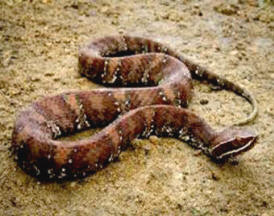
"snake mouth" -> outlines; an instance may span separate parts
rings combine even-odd
[[[216,159],[219,160],[225,160],[231,157],[234,157],[250,149],[254,146],[256,138],[253,138],[244,145],[238,148],[230,150],[220,154],[221,155],[216,156]]]
[[[239,155],[239,154],[247,151],[252,148],[255,144],[257,137],[257,136],[254,131],[249,130],[245,129],[238,129],[230,128],[225,130],[218,134],[218,136],[213,140],[211,149],[210,150],[211,156],[217,160],[225,160],[232,157]]]

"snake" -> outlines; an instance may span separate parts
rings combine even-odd
[[[80,48],[78,57],[79,71],[82,75],[93,81],[103,85],[105,87],[88,90],[71,91],[52,96],[46,96],[32,103],[17,114],[12,135],[12,150],[19,165],[26,173],[43,180],[59,180],[84,177],[101,169],[118,158],[122,150],[126,149],[129,143],[136,138],[147,138],[154,135],[160,137],[174,137],[200,150],[215,161],[226,161],[252,148],[255,144],[258,136],[256,132],[246,127],[238,127],[251,122],[255,119],[257,112],[257,105],[254,96],[242,87],[224,78],[193,62],[162,43],[146,38],[127,35],[111,35],[94,39]],[[206,81],[223,89],[231,91],[245,98],[252,106],[253,110],[245,119],[220,131],[215,131],[201,118],[187,108],[192,95],[192,78]],[[98,127],[103,129],[85,139],[71,140],[65,140],[59,139],[85,130]]]

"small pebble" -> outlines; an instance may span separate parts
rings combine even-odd
[[[209,101],[206,99],[201,99],[200,102],[201,105],[205,105],[208,104]]]
[[[71,186],[72,188],[76,186],[76,182],[71,182],[70,184],[70,188]]]
[[[194,154],[192,155],[197,156],[201,155],[202,151],[203,150],[198,150],[194,151]]]
[[[212,179],[216,181],[220,180],[220,177],[213,172],[211,174]]]
[[[149,137],[149,141],[154,144],[158,144],[159,140],[160,139],[156,136],[153,135]]]
[[[150,150],[151,150],[151,147],[148,145],[146,145],[142,148],[144,148],[145,154],[146,155],[148,155]]]

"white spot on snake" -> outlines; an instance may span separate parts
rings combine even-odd
[[[60,179],[64,178],[65,176],[66,178],[66,174],[63,172],[62,171],[58,177]]]
[[[129,105],[131,104],[130,99],[126,99],[128,100],[125,100],[125,106],[127,107],[131,106]]]
[[[108,66],[109,62],[110,61],[106,59],[104,62],[104,69],[103,70],[105,75],[107,72]]]
[[[82,127],[81,123],[77,125],[77,129],[80,130],[82,129]]]
[[[145,126],[145,127],[143,131],[141,136],[145,137],[149,137],[153,131],[153,127],[152,126],[154,125],[149,126],[151,127]]]
[[[106,73],[102,73],[101,76],[102,80],[106,75]]]
[[[220,78],[219,78],[216,80],[217,82],[220,86],[224,86],[224,81]]]
[[[171,136],[173,135],[173,129],[169,126],[166,127],[166,131],[170,137]]]
[[[55,174],[51,174],[53,175],[49,175],[50,180],[51,179],[55,177]]]
[[[61,135],[61,130],[60,129],[54,122],[50,121],[48,122],[47,123],[47,127],[51,130],[53,137],[54,138],[55,138]]]
[[[120,70],[120,66],[119,64],[115,70],[115,73],[118,73]]]
[[[197,76],[202,77],[203,75],[203,71],[198,69],[198,66],[197,68],[194,72]]]
[[[128,51],[128,47],[125,39],[123,35],[121,38],[122,38],[122,42],[123,46],[122,49],[126,51],[127,49]]]
[[[189,141],[190,140],[190,136],[187,135],[183,137],[184,142],[185,141]]]
[[[90,127],[90,123],[88,122],[86,114],[83,115],[83,120],[86,126],[89,127]]]
[[[142,51],[143,53],[147,53],[148,51],[148,44],[147,46],[146,44],[142,46]]]
[[[51,168],[50,170],[49,168],[47,172],[49,175],[53,173],[53,169]]]
[[[121,152],[121,146],[118,146],[117,152],[118,156]]]
[[[183,128],[179,130],[179,136],[177,136],[181,139],[182,139],[186,136],[188,132],[186,128]]]
[[[40,169],[35,165],[33,165],[34,170],[35,168],[36,174],[38,177],[40,174]]]
[[[110,81],[107,82],[110,83],[114,83],[117,79],[117,77],[115,73]]]
[[[86,120],[85,119],[85,123],[87,127],[90,127],[90,123]]]
[[[117,108],[117,112],[121,112],[121,109],[120,104],[117,100],[115,103],[114,101],[114,104]]]
[[[162,63],[166,63],[167,61],[167,56],[165,55],[162,61]]]
[[[113,160],[113,154],[111,154],[108,160],[108,162],[112,162]]]
[[[160,50],[164,53],[167,53],[168,49],[167,47],[162,47],[162,50]]]
[[[61,136],[61,131],[59,127],[58,126],[56,127],[57,131],[57,136]]]
[[[181,99],[177,99],[177,106],[180,107],[181,107],[182,101]]]
[[[157,94],[159,94],[164,102],[168,101],[167,100],[167,97],[165,95],[163,91],[161,91]]]
[[[160,45],[156,47],[156,51],[161,52],[162,49]]]

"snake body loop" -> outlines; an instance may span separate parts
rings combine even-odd
[[[136,137],[146,138],[151,135],[175,137],[203,150],[205,154],[216,160],[225,160],[230,157],[240,154],[254,146],[257,136],[252,130],[230,127],[220,132],[214,131],[206,122],[193,113],[185,109],[191,97],[191,75],[195,78],[202,79],[234,92],[246,98],[253,106],[253,111],[246,120],[239,123],[243,124],[249,122],[255,118],[257,111],[256,101],[252,95],[237,85],[208,71],[186,59],[169,48],[159,43],[144,38],[127,36],[109,36],[92,41],[89,45],[80,50],[79,57],[79,66],[81,74],[99,83],[105,84],[109,88],[101,88],[88,91],[69,92],[54,96],[46,97],[33,103],[19,114],[16,120],[12,138],[12,146],[19,164],[27,173],[42,179],[59,179],[83,177],[101,168],[118,157],[122,149],[126,148],[127,144]],[[74,141],[62,141],[57,138],[90,128],[107,126],[96,134],[86,139]]]

